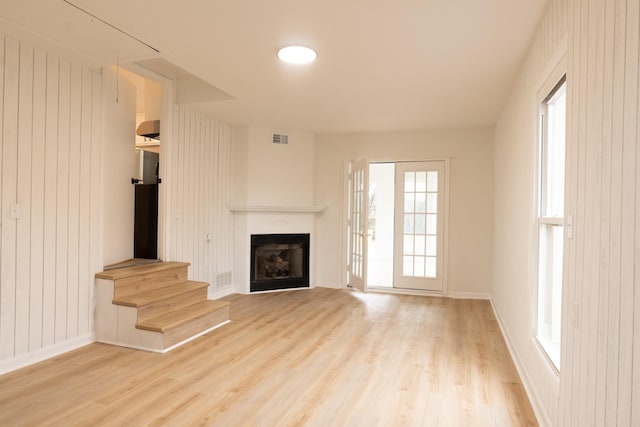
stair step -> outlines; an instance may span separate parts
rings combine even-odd
[[[157,332],[166,332],[203,317],[220,310],[228,310],[230,303],[226,301],[212,300],[205,300],[162,315],[139,322],[135,325],[137,329],[147,330]]]
[[[143,275],[156,272],[168,270],[185,267],[189,267],[191,263],[185,262],[157,262],[151,264],[112,269],[105,271],[96,274],[96,278],[111,280],[117,280],[135,276]]]
[[[195,281],[187,281],[185,282],[150,290],[136,294],[121,297],[113,300],[113,304],[139,308],[166,299],[176,297],[188,292],[208,288],[208,283]]]

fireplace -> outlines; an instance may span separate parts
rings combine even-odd
[[[250,292],[309,287],[309,250],[310,234],[260,234],[251,236],[251,260],[250,283]]]

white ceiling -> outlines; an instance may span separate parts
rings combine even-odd
[[[173,0],[0,0],[0,25],[11,25],[34,32],[67,46],[101,64],[112,62],[117,50],[122,61],[154,57],[156,53],[147,47],[104,24],[101,19],[159,50],[161,57],[213,85],[233,98],[195,104],[194,108],[209,112],[226,122],[327,133],[485,126],[494,124],[548,0],[194,0],[181,2]],[[293,43],[307,45],[317,50],[319,59],[312,65],[294,66],[280,63],[276,56],[277,48]],[[91,12],[94,18],[82,14],[69,2]]]

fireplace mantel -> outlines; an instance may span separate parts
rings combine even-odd
[[[324,212],[328,206],[247,206],[231,205],[227,207],[231,212],[238,213],[246,213],[250,212],[261,213],[304,213],[315,214]]]

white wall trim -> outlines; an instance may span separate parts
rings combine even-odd
[[[491,300],[493,296],[489,293],[477,292],[466,292],[462,291],[462,292],[453,291],[448,294],[448,297],[455,299],[461,299],[484,300]]]
[[[64,353],[86,346],[95,342],[95,333],[91,333],[86,335],[74,338],[70,340],[60,343],[3,361],[0,361],[0,375],[55,357]]]
[[[210,288],[208,292],[208,299],[213,300],[225,297],[234,293],[234,287],[232,286],[228,286],[228,287],[221,289],[217,290],[212,290],[210,286]]]
[[[545,409],[541,399],[535,391],[530,375],[514,345],[512,344],[512,340],[508,331],[503,322],[492,297],[489,299],[495,317],[499,326],[512,359],[523,384],[537,420],[541,427],[550,427],[553,425]]]

